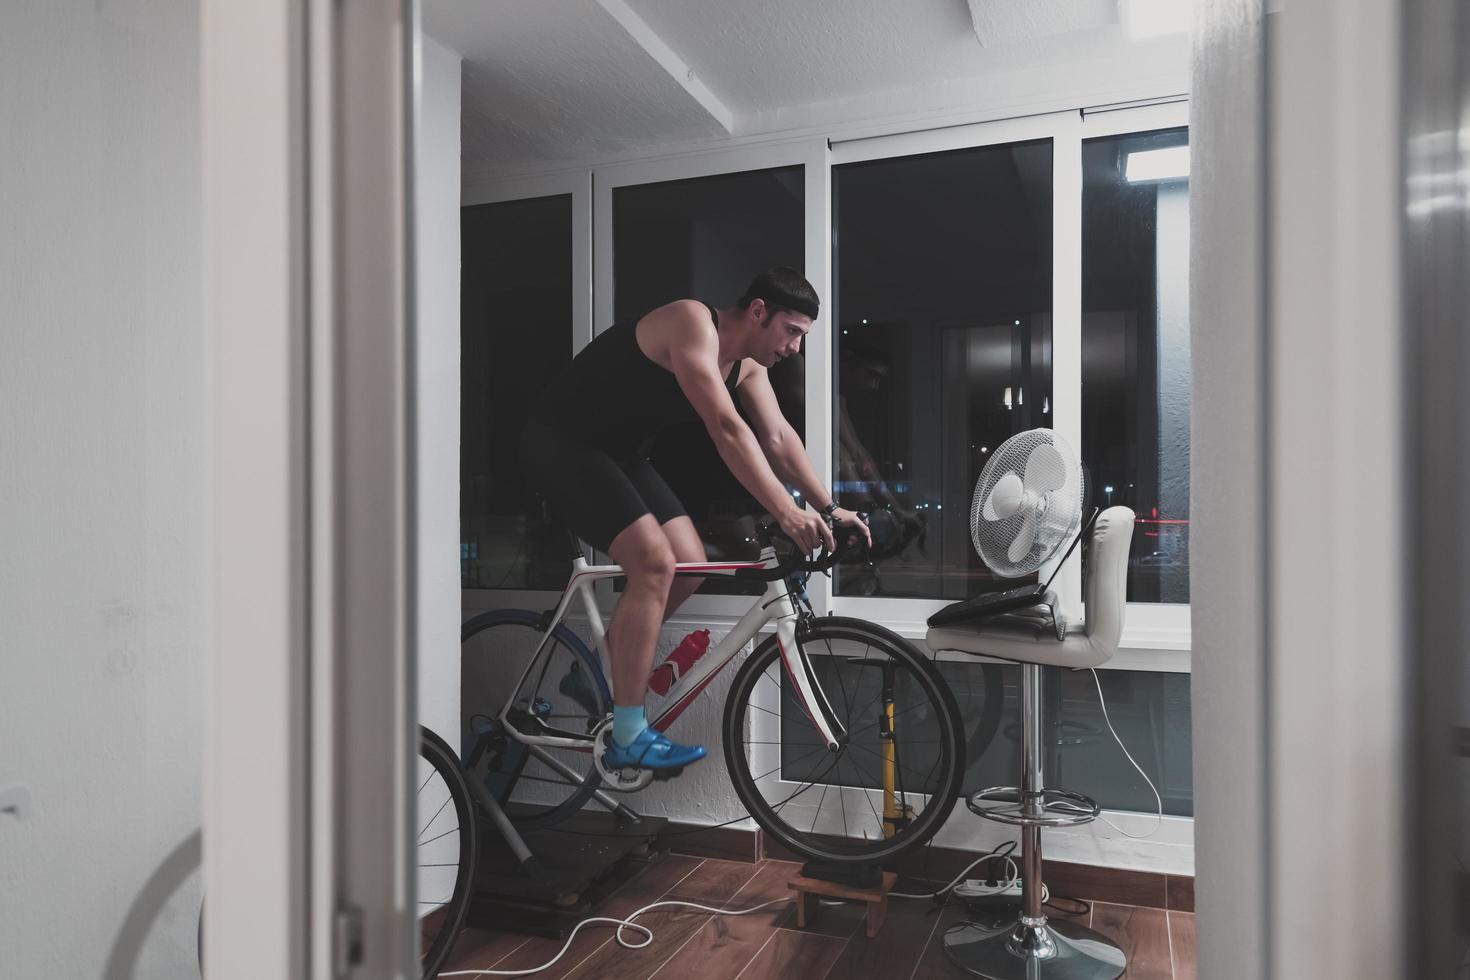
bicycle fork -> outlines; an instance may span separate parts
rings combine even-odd
[[[838,751],[847,741],[847,732],[831,706],[817,678],[817,673],[809,655],[797,640],[796,633],[798,618],[794,612],[778,620],[776,637],[778,649],[785,670],[793,686],[799,704],[831,752]]]

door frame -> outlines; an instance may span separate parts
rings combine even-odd
[[[201,8],[210,402],[209,682],[205,785],[205,971],[216,978],[414,976],[417,968],[408,786],[415,747],[412,386],[411,136],[417,56],[417,6],[413,0],[259,0],[250,4],[205,0]]]

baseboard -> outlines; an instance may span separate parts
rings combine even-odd
[[[758,828],[708,827],[697,824],[670,821],[659,836],[659,844],[666,846],[674,853],[753,863],[763,859],[762,834]]]
[[[1194,913],[1194,877],[1043,860],[1043,877],[1052,895],[1091,901]],[[724,827],[705,828],[695,824],[669,822],[658,841],[676,853],[754,863],[763,857],[799,862],[805,859],[755,829]],[[932,881],[948,882],[981,854],[956,848],[932,846],[901,858],[890,870]]]

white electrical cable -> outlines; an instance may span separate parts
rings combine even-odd
[[[629,949],[642,949],[653,941],[653,931],[634,922],[641,915],[656,908],[672,906],[691,908],[719,915],[747,915],[776,904],[790,903],[794,899],[784,898],[770,901],[748,909],[737,910],[713,908],[695,903],[679,901],[661,901],[642,907],[624,919],[605,917],[591,917],[580,922],[573,928],[561,950],[550,960],[538,966],[520,970],[475,969],[441,973],[440,977],[523,976],[544,971],[557,963],[565,954],[583,927],[599,923],[617,926],[615,938],[619,945]],[[892,892],[889,897],[922,899],[936,897],[955,888],[973,868],[981,863],[998,857],[1006,863],[1009,876],[1005,883],[996,887],[993,894],[1001,894],[1012,888],[1020,878],[1017,867],[1012,858],[991,853],[978,858],[964,869],[956,878],[940,889],[932,893],[917,895]],[[634,943],[623,937],[623,929],[632,929],[644,934],[643,942]]]
[[[1099,814],[1098,819],[1106,823],[1121,835],[1130,839],[1141,840],[1150,838],[1158,831],[1162,824],[1162,803],[1161,798],[1154,784],[1129,752],[1111,723],[1096,669],[1090,668],[1099,695],[1099,699],[1105,721],[1115,740],[1127,759],[1148,784],[1156,800],[1157,807],[1155,827],[1146,834],[1134,835],[1129,833]],[[1081,809],[1063,800],[1051,804],[1052,807],[1066,809]]]
[[[591,917],[580,922],[573,928],[561,950],[550,960],[538,966],[520,970],[475,969],[441,973],[440,977],[525,976],[548,970],[563,957],[583,927],[599,923],[617,926],[615,938],[619,945],[634,950],[646,947],[653,941],[653,931],[634,922],[639,916],[656,908],[674,906],[685,907],[720,915],[747,915],[776,904],[790,903],[794,899],[784,898],[770,901],[751,908],[738,910],[713,908],[695,903],[680,901],[661,901],[642,907],[624,919],[605,917]],[[974,867],[999,855],[987,854],[973,862],[948,884],[935,892],[921,895],[890,893],[890,897],[919,899],[936,897],[956,887]],[[1011,889],[1019,879],[1017,867],[1009,856],[1000,858],[1007,864],[1009,879],[993,891],[996,895]],[[643,942],[634,943],[623,937],[623,929],[632,929],[644,934]]]
[[[739,910],[717,909],[691,902],[677,901],[661,901],[642,907],[624,919],[605,917],[591,917],[580,922],[573,928],[561,950],[549,961],[539,966],[520,970],[498,970],[490,969],[468,970],[440,973],[439,977],[524,976],[544,971],[558,962],[570,947],[578,932],[585,926],[597,923],[616,924],[615,939],[623,947],[636,950],[648,946],[653,940],[653,931],[633,921],[652,909],[668,906],[680,906],[722,915],[747,915],[776,904],[791,903],[793,899],[783,898],[770,901],[748,909]],[[623,937],[624,928],[642,932],[645,937],[641,943],[633,943]]]

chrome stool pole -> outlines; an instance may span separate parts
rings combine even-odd
[[[967,806],[979,816],[1021,827],[1022,910],[1017,921],[993,928],[969,921],[950,928],[943,939],[946,955],[965,971],[990,980],[1114,980],[1126,970],[1126,956],[1119,947],[1101,934],[1067,920],[1049,921],[1042,908],[1042,854],[1040,836],[1042,826],[1066,826],[1091,822],[1100,810],[1093,800],[1075,793],[1044,789],[1042,760],[1041,665],[1022,663],[1022,786],[984,788],[966,799]]]

